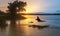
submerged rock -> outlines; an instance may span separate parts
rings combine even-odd
[[[42,20],[37,16],[37,19],[35,19],[39,22],[45,22]]]

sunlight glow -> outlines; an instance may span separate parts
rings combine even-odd
[[[29,6],[27,6],[26,9],[26,13],[29,13],[33,11],[33,9]]]
[[[33,1],[29,0],[21,0],[27,2],[27,6],[25,7],[26,11],[27,12],[24,11],[23,13],[31,13],[40,12],[44,10],[44,6],[43,8],[44,4],[42,2],[38,3],[37,4],[37,0],[31,0]]]
[[[26,11],[25,13],[32,13],[36,11],[37,10],[37,6],[35,5],[36,6],[30,5],[28,5],[25,7]]]

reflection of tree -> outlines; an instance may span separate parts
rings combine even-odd
[[[26,6],[26,2],[24,2],[16,0],[16,1],[9,3],[7,4],[9,4],[8,8],[9,18],[11,20],[11,24],[16,24],[17,14],[18,16],[17,12],[25,11],[25,8],[24,7]],[[22,17],[20,14],[20,19]]]

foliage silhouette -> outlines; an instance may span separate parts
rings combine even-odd
[[[11,24],[16,24],[17,17],[20,18],[18,17],[23,18],[25,18],[20,15],[20,17],[17,13],[19,12],[26,11],[24,7],[27,5],[26,2],[16,0],[16,1],[8,3],[10,5],[6,8],[8,8],[9,18],[11,20]]]
[[[1,11],[0,9],[0,27],[4,27],[7,26],[6,21],[6,19],[4,11]]]
[[[27,5],[26,2],[24,2],[16,0],[17,1],[15,1],[12,3],[7,3],[9,4],[8,9],[9,9],[8,12],[12,14],[14,14],[21,11],[25,11],[25,8],[23,8]]]

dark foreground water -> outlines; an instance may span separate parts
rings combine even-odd
[[[19,20],[15,23],[17,23],[16,26],[12,27],[14,26],[10,26],[10,22],[8,20],[7,22],[9,25],[5,28],[0,28],[0,36],[60,36],[60,15],[24,15],[22,15],[28,19],[20,20]],[[36,25],[42,25],[40,26],[45,25],[50,25],[48,26],[50,27],[41,29],[29,27],[28,25],[34,25],[32,24]],[[36,22],[38,21],[34,19],[38,18],[36,17],[39,16],[40,19],[44,21],[45,22]],[[33,22],[34,23],[32,23],[32,22]]]

